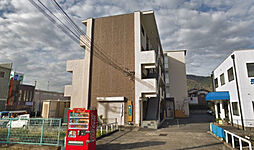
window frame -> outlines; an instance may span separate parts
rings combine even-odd
[[[0,71],[0,78],[4,78],[5,76],[5,72],[4,71]]]
[[[220,80],[221,86],[224,85],[225,85],[225,77],[223,72],[220,76]],[[222,83],[222,81],[223,81],[223,82]]]
[[[247,73],[248,77],[254,77],[254,67],[254,62],[249,62],[251,63],[246,63]],[[248,65],[253,65],[253,66],[250,67],[253,67],[253,69],[251,73],[250,74],[249,67]]]
[[[227,71],[228,77],[228,82],[230,82],[234,80],[234,70],[232,66],[231,69],[230,67]],[[231,74],[231,70],[232,72],[232,77]]]
[[[218,88],[219,87],[218,82],[218,78],[215,78],[214,80],[215,88]]]
[[[239,109],[238,102],[231,102],[233,114],[235,116],[239,116]],[[237,111],[237,112],[236,113],[236,111]]]

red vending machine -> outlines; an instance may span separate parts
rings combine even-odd
[[[96,148],[96,136],[97,116],[97,111],[95,110],[87,110],[83,108],[73,108],[73,110],[69,110],[68,113],[68,117],[66,137],[66,150],[95,150]]]

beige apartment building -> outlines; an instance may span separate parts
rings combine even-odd
[[[143,12],[137,11],[133,13],[99,18],[90,18],[82,22],[86,27],[86,35],[81,36],[81,41],[80,45],[85,48],[85,55],[84,59],[67,61],[67,71],[72,73],[72,85],[65,85],[65,96],[71,98],[70,108],[77,108],[98,109],[98,115],[109,122],[117,121],[119,125],[132,124],[148,128],[157,128],[166,117],[165,93],[164,56],[159,35],[155,17],[153,11],[145,11]]]
[[[166,116],[167,118],[171,118],[175,117],[177,118],[188,117],[189,115],[189,107],[188,98],[187,87],[186,66],[185,58],[186,56],[186,50],[176,50],[172,51],[164,51],[164,61],[165,75],[165,79],[166,85],[165,83],[166,97],[166,109],[167,114]]]

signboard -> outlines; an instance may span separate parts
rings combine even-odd
[[[24,74],[15,72],[12,71],[10,75],[10,79],[13,78],[13,80],[20,81],[22,83],[24,78]]]
[[[128,110],[127,121],[130,122],[132,122],[132,102],[130,100],[127,102]]]
[[[33,104],[33,102],[25,102],[25,105],[30,106],[34,105]]]

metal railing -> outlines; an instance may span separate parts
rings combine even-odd
[[[96,134],[97,132],[96,137],[98,138],[105,135],[109,134],[118,130],[119,130],[118,125],[117,123],[113,123],[109,124],[104,124],[97,126],[97,130]]]
[[[248,143],[249,147],[249,150],[252,150],[252,145],[250,141],[235,134],[226,130],[224,130],[226,138],[225,139],[226,143],[229,143],[229,134],[231,136],[232,144],[232,148],[236,148],[235,139],[236,138],[237,138],[239,142],[240,150],[244,149],[243,148],[243,141],[247,143]]]
[[[233,133],[223,129],[224,128],[221,128],[211,123],[210,124],[210,131],[216,136],[220,138],[227,143],[232,145],[232,148],[236,148],[236,141],[238,141],[240,150],[243,150],[243,142],[247,143],[247,144],[249,148],[249,150],[252,150],[252,146],[251,141],[248,140]],[[229,140],[230,138],[231,140],[231,141]]]
[[[11,144],[23,144],[44,145],[50,145],[59,146],[60,133],[61,123],[61,119],[53,119],[35,118],[23,119],[13,118],[10,118],[6,119],[0,120],[0,143]]]

